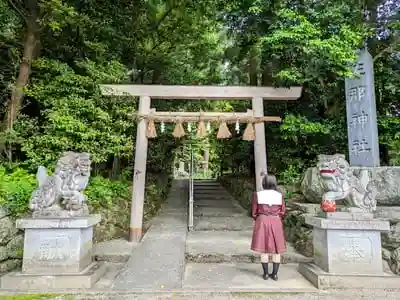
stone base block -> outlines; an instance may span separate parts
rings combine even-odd
[[[313,226],[314,261],[316,265],[326,272],[337,274],[357,275],[362,274],[366,275],[373,274],[378,274],[383,272],[382,264],[381,235],[381,231],[389,231],[390,226],[388,221],[374,219],[364,220],[355,220],[327,218],[322,218],[306,216],[306,223]]]
[[[36,275],[39,274],[45,275],[79,273],[87,268],[92,262],[92,247],[93,227],[102,220],[98,214],[85,217],[63,218],[25,218],[17,220],[17,228],[25,229],[25,234],[23,258],[22,271],[23,273]]]
[[[357,221],[368,220],[372,220],[374,216],[373,213],[368,213],[360,212],[362,213],[343,212],[330,212],[332,213],[327,213],[325,214],[325,218],[329,219],[344,220],[352,220]]]
[[[313,263],[300,263],[298,271],[315,286],[319,289],[361,289],[365,288],[370,289],[397,289],[400,285],[400,277],[395,275],[382,272],[383,273],[369,275],[361,274],[350,274],[352,275],[336,273],[327,273]]]
[[[49,290],[72,289],[87,289],[92,287],[107,271],[107,266],[102,262],[97,263],[93,263],[81,272],[76,274],[48,275],[41,275],[29,274],[18,272],[13,272],[5,275],[0,279],[1,289],[24,290]]]

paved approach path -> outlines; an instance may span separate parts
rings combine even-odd
[[[292,291],[315,291],[314,287],[297,272],[297,264],[287,264],[281,268],[280,281],[266,283],[260,276],[260,264],[254,264],[249,251],[249,245],[251,234],[252,220],[229,193],[216,182],[212,181],[196,181],[195,188],[195,231],[187,233],[187,181],[177,180],[173,182],[170,194],[159,215],[153,219],[150,229],[145,235],[140,245],[134,248],[128,261],[113,281],[112,288],[117,291],[138,290],[209,290],[220,291],[235,290],[260,291],[273,290],[277,291],[290,289]]]
[[[253,220],[228,191],[217,182],[212,180],[196,180],[194,184],[194,216],[194,231],[188,233],[186,244],[186,262],[183,288],[202,289],[211,288],[219,290],[255,290],[264,291],[269,290],[282,291],[287,289],[305,291],[315,288],[297,272],[297,262],[310,260],[297,253],[288,245],[288,251],[283,257],[283,262],[288,263],[281,266],[280,278],[278,282],[263,280],[260,275],[261,271],[258,254],[251,251],[250,247],[252,234]]]
[[[187,181],[183,180],[175,180],[172,184],[171,190],[166,203],[163,207],[160,214],[153,219],[151,226],[145,235],[140,245],[134,249],[130,258],[114,281],[113,288],[117,290],[144,289],[174,289],[181,288],[185,262],[185,247],[187,231]]]
[[[196,181],[195,188],[195,231],[190,233],[188,239],[187,224],[187,181],[173,181],[170,194],[159,215],[155,217],[149,230],[143,239],[140,245],[133,249],[131,256],[113,282],[112,288],[119,291],[136,290],[204,290],[225,291],[230,290],[264,291],[271,290],[280,291],[284,290],[299,291],[315,291],[314,287],[297,272],[297,264],[289,264],[282,266],[280,276],[281,280],[277,282],[265,281],[260,277],[260,265],[252,263],[251,254],[249,250],[251,234],[252,220],[229,193],[216,182],[208,181]]]

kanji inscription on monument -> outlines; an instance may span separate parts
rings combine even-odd
[[[71,247],[69,237],[61,235],[55,238],[53,237],[49,238],[39,241],[40,245],[38,251],[34,254],[33,258],[38,261],[66,261],[71,255]]]
[[[347,121],[348,133],[349,159],[351,165],[356,166],[361,166],[372,167],[379,166],[380,162],[379,155],[379,146],[374,85],[374,81],[373,60],[368,51],[365,49],[360,51],[358,59],[353,69],[356,77],[345,80]]]
[[[361,262],[368,263],[373,260],[373,252],[371,249],[371,242],[368,238],[358,237],[351,237],[343,236],[342,245],[341,251],[342,249],[343,254],[339,259],[344,262],[361,263]]]

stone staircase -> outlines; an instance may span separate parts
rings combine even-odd
[[[194,185],[194,231],[188,233],[186,244],[186,261],[196,263],[246,263],[259,262],[259,254],[250,250],[250,246],[252,234],[253,221],[246,210],[242,208],[229,192],[216,181],[212,180],[195,180]],[[294,263],[311,261],[312,260],[296,252],[290,244],[288,244],[288,250],[282,257],[283,263]]]
[[[246,216],[246,212],[232,196],[217,181],[201,180],[194,181],[194,231],[233,231],[252,230],[252,220]]]

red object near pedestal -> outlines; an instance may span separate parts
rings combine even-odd
[[[321,210],[324,212],[336,212],[336,202],[331,200],[324,200],[321,204]]]

